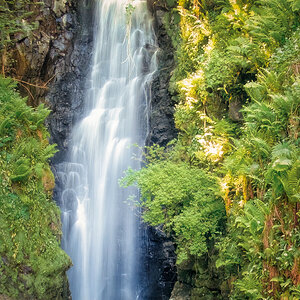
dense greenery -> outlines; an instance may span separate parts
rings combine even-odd
[[[29,18],[32,14],[32,12],[28,10],[27,6],[33,3],[35,1],[25,0],[16,1],[10,0],[0,0],[0,17],[1,15],[0,22],[0,43],[1,49],[11,43],[15,41],[14,34],[18,33],[22,35],[27,34],[35,25],[30,22]]]
[[[144,208],[144,220],[153,225],[164,224],[164,228],[173,234],[178,247],[178,268],[185,260],[194,261],[206,252],[209,240],[217,242],[216,248],[219,252],[215,264],[223,281],[221,285],[223,297],[233,299],[300,299],[299,248],[300,241],[299,222],[299,184],[300,178],[299,142],[300,66],[300,0],[205,0],[197,1],[181,0],[177,1],[167,0],[168,11],[165,15],[165,26],[176,51],[176,67],[172,75],[169,89],[176,103],[175,122],[179,132],[178,139],[165,151],[156,147],[150,149],[150,154],[158,154],[156,159],[148,159],[145,168],[137,172],[130,171],[127,175],[128,184],[135,182],[141,188],[142,204]],[[223,232],[219,222],[223,219],[218,190],[220,189],[227,215],[226,228]]]
[[[16,90],[16,85],[8,78],[0,77],[0,298],[19,299],[61,299],[67,291],[66,271],[71,265],[70,259],[60,248],[61,229],[59,209],[52,200],[52,190],[54,186],[54,177],[50,169],[48,160],[56,151],[54,145],[49,145],[48,140],[49,135],[44,125],[45,119],[50,112],[42,104],[35,109],[26,105],[26,99],[21,97]],[[30,35],[32,30],[39,26],[35,21],[35,13],[42,3],[35,0],[24,0],[16,1],[6,0],[0,2],[0,52],[3,76],[10,73],[14,64],[13,55],[17,42]]]
[[[52,200],[52,190],[54,186],[54,177],[50,169],[48,160],[55,152],[55,146],[48,143],[48,134],[43,122],[50,112],[42,105],[34,109],[26,105],[26,99],[22,98],[15,90],[15,85],[11,80],[0,77],[0,295],[6,295],[16,299],[60,299],[66,279],[65,272],[70,265],[70,260],[60,247],[61,228],[60,223],[60,213],[58,208]]]
[[[225,210],[220,199],[220,194],[218,186],[215,179],[208,176],[201,170],[190,166],[183,162],[176,163],[171,160],[157,161],[149,164],[139,172],[135,172],[129,169],[123,183],[130,185],[136,183],[141,189],[142,206],[144,207],[144,220],[153,225],[159,225],[164,223],[164,229],[169,232],[174,232],[178,243],[178,263],[182,262],[192,255],[200,257],[208,251],[209,241],[221,227],[221,221],[225,215]]]

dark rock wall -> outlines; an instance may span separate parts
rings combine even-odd
[[[151,89],[150,115],[149,120],[149,127],[150,131],[147,140],[147,145],[157,144],[163,146],[176,137],[176,133],[173,116],[174,112],[174,104],[171,99],[172,96],[168,90],[171,73],[175,66],[174,63],[174,51],[170,37],[168,36],[163,24],[163,18],[166,11],[164,7],[158,4],[158,1],[148,0],[149,7],[154,17],[154,27],[157,39],[158,46],[159,48],[157,53],[158,65],[158,69],[154,76]]]
[[[16,63],[13,67],[12,76],[29,83],[20,84],[20,88],[23,89],[24,94],[28,96],[30,104],[35,105],[42,101],[45,96],[48,92],[52,82],[56,81],[63,68],[60,66],[68,64],[68,54],[71,50],[77,21],[76,12],[76,8],[71,1],[61,0],[44,0],[42,5],[35,4],[27,8],[32,11],[34,20],[31,20],[38,24],[38,29],[25,36],[21,34],[17,37],[16,48],[13,55],[16,59]]]
[[[70,21],[72,26],[58,39],[53,43],[57,47],[50,52],[50,56],[47,65],[48,74],[54,73],[56,75],[51,85],[50,91],[46,98],[50,106],[52,112],[48,120],[48,125],[51,135],[51,142],[56,143],[60,151],[56,155],[53,161],[56,164],[64,160],[68,150],[68,146],[71,131],[77,119],[82,115],[83,101],[88,82],[87,77],[89,72],[93,43],[93,18],[89,17],[93,15],[93,1],[81,0],[76,3],[75,10],[67,17]],[[61,58],[61,52],[56,51],[56,49],[65,49],[65,55]],[[73,37],[70,43],[66,42],[65,35]]]
[[[171,239],[164,234],[159,227],[152,227],[145,224],[141,224],[142,229],[144,232],[144,236],[141,255],[143,266],[141,280],[141,292],[138,299],[145,300],[167,300],[170,298],[173,287],[177,279],[176,266],[175,246]]]
[[[158,47],[157,53],[158,63],[158,69],[154,76],[151,86],[151,94],[149,120],[149,132],[146,143],[148,145],[157,144],[163,146],[176,137],[176,133],[173,116],[174,110],[174,104],[171,99],[171,95],[168,90],[171,72],[174,68],[174,50],[170,39],[166,32],[163,23],[163,18],[167,8],[158,1],[148,0],[148,4],[154,18],[154,27],[156,35]],[[140,298],[144,300],[166,300],[170,298],[175,283],[177,279],[175,246],[171,238],[162,232],[161,228],[144,225],[142,225],[144,231],[145,239],[143,250],[145,272],[143,280],[144,287]]]
[[[66,152],[71,129],[77,116],[81,114],[81,109],[86,86],[86,78],[90,64],[92,50],[93,10],[94,0],[44,0],[42,5],[33,4],[27,8],[33,12],[33,21],[39,24],[38,29],[25,36],[23,35],[17,36],[17,42],[13,54],[12,66],[9,71],[9,75],[19,81],[19,87],[23,95],[28,97],[28,103],[34,106],[44,102],[52,111],[47,124],[51,134],[51,142],[57,143],[59,152],[53,161],[62,160]]]

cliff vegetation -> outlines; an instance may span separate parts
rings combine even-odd
[[[66,299],[68,295],[66,272],[72,263],[69,258],[60,247],[61,229],[59,209],[52,200],[52,191],[54,187],[54,178],[49,165],[49,159],[56,153],[55,145],[48,145],[49,133],[44,125],[45,119],[50,111],[42,104],[34,108],[27,105],[27,98],[21,97],[17,89],[16,80],[5,76],[17,72],[13,69],[16,65],[13,54],[18,42],[24,38],[32,35],[32,30],[36,29],[38,25],[32,17],[34,12],[28,13],[33,2],[24,0],[25,1],[0,1],[0,53],[2,65],[0,80],[0,299]],[[35,8],[39,7],[42,3],[34,3]]]
[[[300,243],[299,220],[300,195],[299,190],[300,171],[299,150],[300,60],[300,0],[203,0],[199,1],[179,0],[166,0],[153,3],[165,10],[164,24],[176,52],[175,57],[176,67],[173,71],[169,87],[175,106],[175,122],[179,136],[164,149],[155,145],[146,150],[145,161],[146,166],[140,171],[129,170],[123,182],[128,185],[135,184],[140,188],[145,221],[153,225],[163,224],[164,230],[174,237],[177,247],[178,280],[171,299],[300,299],[299,248]]]

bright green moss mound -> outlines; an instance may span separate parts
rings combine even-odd
[[[54,145],[49,145],[47,138],[48,134],[43,122],[50,112],[42,105],[34,109],[26,105],[26,99],[20,97],[15,90],[15,85],[11,80],[0,77],[0,295],[7,295],[14,299],[60,299],[63,292],[63,288],[66,281],[65,273],[70,265],[70,258],[60,249],[60,242],[61,230],[59,209],[52,200],[52,190],[54,186],[54,177],[50,169],[48,160],[56,151]]]

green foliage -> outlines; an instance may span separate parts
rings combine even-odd
[[[293,282],[295,279],[293,271],[297,266],[297,262],[299,258],[299,252],[297,245],[299,242],[299,232],[296,228],[292,229],[291,235],[286,233],[294,227],[293,220],[293,214],[288,206],[284,206],[285,215],[276,221],[276,216],[279,212],[279,207],[271,208],[269,204],[257,199],[246,203],[243,209],[239,211],[237,215],[232,218],[227,236],[222,239],[218,246],[220,253],[216,265],[223,270],[229,280],[232,276],[237,277],[231,297],[233,299],[264,299],[268,296],[272,299],[276,299],[284,295],[288,295],[293,299],[292,297],[297,297],[297,287]]]
[[[294,250],[298,242],[289,240],[285,231],[295,230],[295,236],[299,236],[298,230],[294,229],[294,217],[290,211],[294,205],[299,202],[299,152],[297,134],[299,122],[294,120],[299,120],[299,78],[292,76],[285,76],[291,72],[286,66],[275,67],[272,63],[269,68],[259,72],[256,82],[249,82],[244,87],[253,102],[243,110],[245,121],[241,137],[235,141],[235,151],[224,161],[224,170],[227,174],[225,178],[228,198],[231,205],[230,213],[237,214],[234,222],[229,223],[230,239],[236,241],[243,251],[238,251],[240,258],[236,260],[242,270],[237,272],[237,265],[232,261],[226,261],[227,256],[236,258],[221,245],[221,256],[225,257],[217,265],[226,267],[228,272],[232,272],[232,266],[236,266],[234,270],[238,277],[234,284],[233,299],[239,299],[244,296],[253,299],[261,299],[268,294],[273,297],[278,297],[282,295],[296,296],[294,289],[297,284],[293,274],[298,255]],[[264,207],[268,209],[260,218],[259,212],[251,213],[256,220],[247,223],[243,214],[247,215],[249,211],[249,204],[248,199],[256,197],[265,201]],[[278,220],[287,227],[281,229],[277,235],[270,227],[270,214],[275,214],[274,220]],[[287,203],[284,212],[286,220],[282,219],[280,206],[283,201]],[[280,279],[280,284],[275,284],[277,276]],[[242,211],[237,210],[238,206],[244,207]],[[262,286],[260,282],[270,282]],[[261,235],[261,230],[265,230],[264,236]],[[229,240],[224,239],[225,246]],[[290,248],[289,253],[283,252]],[[254,232],[260,227],[260,232]]]
[[[36,28],[37,25],[30,21],[30,17],[33,13],[28,9],[33,2],[32,0],[23,0],[19,1],[7,0],[1,0],[0,3],[0,50],[1,50],[11,43],[15,42],[15,35],[18,34],[28,35],[32,30]],[[41,2],[36,2],[35,5],[41,4]]]
[[[60,213],[58,208],[51,199],[51,187],[54,179],[49,167],[48,160],[56,152],[55,145],[49,145],[47,140],[48,134],[43,124],[49,112],[42,104],[36,110],[26,105],[26,99],[20,97],[15,90],[15,84],[9,79],[1,78],[0,78],[0,193],[0,295],[6,295],[16,299],[54,299],[62,293],[62,289],[65,279],[65,272],[70,265],[70,260],[60,247]]]
[[[218,244],[219,256],[216,262],[219,272],[225,276],[231,299],[299,299],[299,293],[299,241],[299,192],[300,188],[299,149],[299,107],[300,43],[299,18],[300,8],[298,0],[206,0],[200,1],[178,0],[176,9],[172,3],[165,17],[165,26],[176,51],[175,57],[176,67],[172,74],[169,89],[176,101],[175,122],[179,134],[169,155],[162,157],[163,162],[150,162],[144,175],[134,175],[139,185],[150,193],[143,195],[146,216],[150,210],[149,221],[158,220],[155,224],[162,223],[175,234],[178,245],[179,260],[187,258],[191,254],[204,253],[207,249],[203,248],[206,229],[217,230],[209,220],[209,226],[198,213],[201,204],[197,200],[197,190],[201,191],[201,187],[194,188],[187,186],[197,206],[182,201],[186,196],[178,187],[185,186],[185,179],[165,170],[170,161],[188,178],[187,172],[181,169],[181,164],[199,172],[204,169],[209,176],[218,177],[228,217],[227,231]],[[151,194],[158,189],[144,183],[165,171],[155,184],[176,182],[174,189],[178,198],[165,187],[166,195]],[[243,107],[240,111],[243,117],[234,119],[230,112],[236,103]],[[169,203],[177,204],[170,209]],[[200,230],[199,219],[203,226]],[[151,210],[157,214],[151,216]]]
[[[127,25],[130,26],[131,24],[131,18],[133,13],[135,9],[135,7],[132,2],[128,2],[128,3],[125,8],[126,12]]]
[[[296,1],[276,0],[261,0],[257,1],[258,7],[254,7],[255,14],[250,18],[247,24],[250,32],[254,39],[258,41],[266,44],[271,47],[276,47],[283,44],[285,40],[293,30],[299,26],[299,13],[298,15],[299,8],[292,2]]]
[[[177,251],[178,256],[177,261],[179,265],[191,256],[200,257],[208,251],[209,240],[213,239],[216,233],[220,230],[222,221],[225,215],[224,206],[219,196],[218,186],[215,180],[207,175],[201,170],[191,167],[184,163],[178,163],[169,160],[165,161],[157,161],[148,165],[139,171],[128,170],[125,178],[123,178],[123,185],[127,186],[135,184],[141,189],[141,206],[144,208],[143,217],[145,221],[154,226],[164,224],[164,229],[168,232],[174,232],[176,242],[178,246]]]

